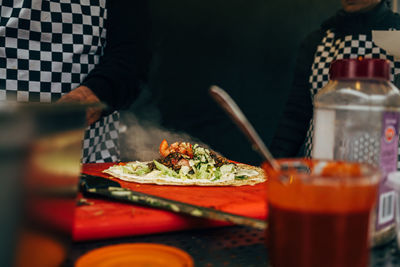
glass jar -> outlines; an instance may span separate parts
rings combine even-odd
[[[395,236],[395,226],[394,205],[395,193],[393,189],[386,184],[388,174],[397,171],[399,138],[400,104],[400,92],[390,81],[390,65],[387,60],[379,59],[343,59],[332,62],[330,69],[330,80],[327,85],[318,92],[314,99],[314,130],[312,155],[314,158],[352,161],[369,163],[380,167],[382,174],[380,183],[372,234],[372,245],[379,245],[392,240]]]

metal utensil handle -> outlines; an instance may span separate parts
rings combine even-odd
[[[93,188],[89,190],[90,193],[105,196],[111,198],[130,202],[170,211],[177,213],[185,214],[196,217],[224,221],[239,225],[252,227],[263,230],[267,228],[267,224],[265,221],[248,217],[242,216],[204,207],[192,205],[187,203],[180,202],[142,193],[119,187],[109,187],[106,189],[99,189]]]
[[[280,167],[276,160],[273,157],[261,139],[247,119],[243,113],[230,96],[222,89],[215,85],[210,87],[210,94],[217,102],[228,114],[242,131],[249,138],[253,145],[253,149],[257,150],[263,158],[267,160],[276,171],[280,170]]]

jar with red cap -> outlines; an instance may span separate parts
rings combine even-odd
[[[332,62],[329,73],[330,79],[327,85],[318,92],[314,99],[314,128],[312,156],[316,158],[366,162],[380,167],[382,175],[377,202],[376,203],[377,209],[374,217],[373,244],[378,245],[385,243],[395,237],[394,191],[386,182],[388,174],[397,171],[398,165],[400,110],[400,92],[390,81],[390,63],[383,59],[343,59]]]

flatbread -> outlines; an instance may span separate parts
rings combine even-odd
[[[169,176],[162,175],[160,171],[155,170],[147,174],[142,176],[126,173],[124,173],[121,169],[117,167],[118,165],[113,166],[103,171],[105,173],[112,175],[112,176],[124,181],[133,182],[144,184],[171,185],[194,186],[233,186],[254,185],[265,181],[264,171],[260,168],[244,164],[236,164],[239,173],[246,173],[251,176],[245,178],[239,179],[235,179],[235,177],[224,177],[220,179],[216,180],[210,179],[199,179],[177,178]]]

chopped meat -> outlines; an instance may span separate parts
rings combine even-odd
[[[156,169],[156,167],[153,161],[152,161],[147,164],[147,165],[151,172],[152,171]]]
[[[178,152],[175,152],[168,154],[167,157],[158,159],[157,161],[162,164],[176,171],[179,171],[182,166],[189,166],[189,162],[186,155],[184,155]],[[152,162],[148,164],[149,169],[152,170],[156,169],[155,164]]]
[[[214,159],[215,163],[215,167],[219,167],[225,164],[231,164],[231,162],[230,162],[224,157],[220,155],[219,155],[215,152],[210,150],[210,156]]]
[[[192,152],[188,154],[187,151],[181,151],[185,153],[178,152],[176,148],[180,148],[184,147],[190,148],[190,152],[192,147],[189,143],[175,143],[170,146],[171,150],[168,150],[168,153],[163,153],[167,156],[157,159],[158,162],[176,171],[180,170],[182,166],[186,166],[190,167],[189,163],[189,159],[193,157]],[[209,149],[211,158],[215,161],[215,167],[219,167],[225,164],[233,164],[229,160],[215,152]],[[148,166],[151,171],[157,168],[153,162],[149,162]],[[189,173],[193,173],[192,169]],[[165,139],[163,142],[166,143]],[[165,146],[168,147],[168,145]]]

